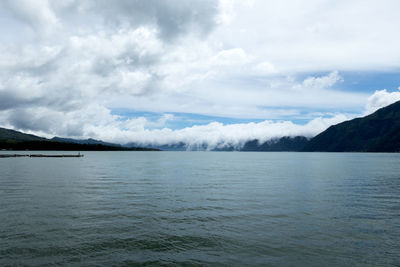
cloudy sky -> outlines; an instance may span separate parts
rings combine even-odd
[[[71,0],[57,1],[35,0],[3,0],[0,5],[0,126],[49,137],[56,136],[79,138],[92,138],[121,143],[161,144],[183,142],[193,145],[206,143],[211,146],[223,144],[240,144],[249,139],[267,140],[275,137],[300,135],[313,136],[332,124],[366,114],[400,99],[400,37],[398,30],[400,23],[400,2],[396,0],[277,0]]]

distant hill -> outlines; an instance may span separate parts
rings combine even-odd
[[[307,138],[302,136],[290,137],[285,137],[272,139],[260,144],[258,140],[247,141],[241,149],[235,146],[229,145],[212,149],[210,150],[214,151],[277,151],[300,151],[304,148],[308,141]],[[208,149],[206,144],[195,146],[186,145],[185,143],[181,142],[176,144],[154,145],[148,145],[144,147],[151,148],[160,149],[164,151],[184,151],[188,150],[199,151],[204,151]],[[125,147],[139,146],[139,144],[133,143],[129,143]]]
[[[105,142],[103,141],[90,138],[88,139],[76,139],[68,138],[54,137],[50,140],[58,142],[74,143],[79,144],[98,145],[112,146],[121,147],[121,145],[119,144]],[[131,146],[134,147],[138,147],[136,146]]]
[[[248,141],[240,148],[232,146],[228,146],[214,149],[216,151],[249,151],[266,152],[289,151],[302,151],[309,140],[305,137],[301,136],[291,137],[287,136],[280,138],[275,138],[262,143],[261,143],[256,139]]]
[[[332,126],[323,132],[311,139],[304,149],[304,151],[318,151],[341,152],[400,152],[400,101],[380,109],[374,113],[365,117],[355,119]]]
[[[126,147],[143,147],[153,149],[157,149],[165,151],[186,151],[187,149],[187,145],[186,147],[185,143],[179,142],[181,143],[172,144],[158,145],[154,145],[150,144],[146,145],[135,143],[129,143],[123,146]]]
[[[215,151],[300,151],[304,148],[308,141],[307,137],[299,136],[294,137],[285,137],[273,139],[267,141],[261,144],[256,140],[247,141],[242,148],[238,148],[237,146],[229,145],[222,147],[218,147],[210,150]],[[195,146],[191,146],[181,142],[180,143],[160,145],[146,145],[145,148],[151,148],[160,149],[164,151],[184,151],[188,150],[199,151],[206,151],[208,148],[206,144],[199,145]],[[125,145],[127,147],[138,146],[141,144],[134,143],[130,143]]]
[[[258,140],[254,140],[246,142],[244,146],[239,150],[242,151],[302,151],[308,142],[307,138],[303,136],[289,137],[285,137],[274,139],[267,141],[261,144],[259,144]]]
[[[79,140],[59,138],[48,139],[34,135],[26,134],[10,129],[0,128],[0,149],[11,150],[53,150],[76,151],[118,151],[122,150],[133,151],[147,151],[156,150],[158,149],[153,149],[138,147],[132,147],[128,148],[115,144],[107,143],[93,139],[83,140]]]
[[[40,141],[47,140],[47,139],[33,135],[29,134],[22,133],[14,130],[4,128],[0,128],[0,142],[11,142],[30,141]]]

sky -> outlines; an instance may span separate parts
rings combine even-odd
[[[69,0],[56,1],[35,0],[3,0],[0,4],[0,126],[48,137],[94,138],[110,142],[163,145],[182,142],[191,147],[205,145],[210,148],[232,145],[241,146],[246,141],[256,139],[263,141],[281,137],[303,135],[311,138],[333,124],[372,113],[379,108],[400,100],[400,37],[398,33],[400,2],[396,0],[283,0],[279,1],[259,0]]]

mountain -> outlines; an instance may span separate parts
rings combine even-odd
[[[0,150],[4,149],[7,150],[53,150],[76,151],[118,151],[122,150],[133,151],[145,151],[156,150],[158,149],[153,149],[138,147],[132,147],[128,148],[115,144],[107,143],[93,139],[83,140],[79,140],[59,138],[48,139],[34,135],[26,134],[13,130],[2,128],[0,128]]]
[[[358,118],[329,127],[328,129],[311,139],[305,147],[303,151],[316,151],[339,152],[400,152],[400,101],[380,109],[374,113],[365,117]]]
[[[260,144],[259,140],[255,139],[247,142],[240,148],[232,146],[227,146],[220,148],[213,149],[215,151],[253,151],[262,152],[293,151],[302,151],[308,142],[307,138],[303,136],[299,136],[293,137],[286,136],[286,137],[272,139],[267,141]]]
[[[90,138],[88,139],[76,139],[68,138],[54,137],[50,140],[58,142],[74,143],[79,144],[98,145],[112,146],[121,147],[121,145],[119,144],[105,142],[103,141]],[[134,147],[138,147],[136,146],[131,146]]]
[[[261,144],[259,144],[258,140],[254,140],[246,142],[244,146],[239,150],[242,151],[302,151],[308,142],[307,138],[303,136],[289,137],[285,137],[274,139],[267,141]]]
[[[147,145],[133,142],[134,143],[129,143],[123,146],[126,147],[130,147],[141,146],[147,148],[158,149],[164,151],[207,151],[208,147],[206,143],[194,145],[187,144],[183,142],[167,144],[160,145],[148,144]],[[221,151],[229,151],[234,150],[232,149],[228,150],[222,149]],[[220,151],[220,150],[215,149],[212,151]]]
[[[300,151],[304,148],[308,141],[307,137],[299,136],[294,137],[285,137],[269,140],[261,144],[256,140],[247,141],[241,149],[236,146],[228,145],[211,149],[213,151],[276,151]],[[187,145],[181,141],[180,143],[160,145],[145,145],[146,148],[152,148],[159,149],[165,151],[205,151],[209,149],[206,144],[194,146]],[[136,143],[130,143],[124,146],[128,147],[140,145]]]
[[[164,151],[185,151],[189,150],[186,144],[182,142],[170,144],[158,145],[146,144],[148,145],[136,143],[132,142],[125,145],[123,146],[126,147],[139,147],[137,146],[153,149],[158,149]],[[206,150],[206,148],[202,149],[198,148],[200,149],[192,149],[195,150]]]
[[[47,140],[44,138],[29,134],[25,134],[14,130],[2,128],[0,128],[0,142],[11,142],[30,141],[40,141]]]

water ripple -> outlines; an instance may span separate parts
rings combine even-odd
[[[394,154],[266,153],[92,152],[88,152],[83,159],[30,159],[20,158],[0,160],[0,266],[17,265],[44,266],[64,265],[77,266],[178,266],[185,265],[252,266],[257,265],[288,266],[394,266],[399,265],[398,254],[400,250],[400,155]]]

